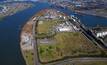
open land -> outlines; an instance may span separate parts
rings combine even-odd
[[[101,49],[96,45],[95,45],[93,41],[89,40],[82,32],[76,24],[77,20],[76,23],[74,20],[70,20],[68,19],[73,19],[61,13],[60,12],[53,9],[46,9],[44,10],[43,10],[38,13],[27,22],[24,26],[22,30],[21,37],[21,48],[24,58],[26,61],[27,65],[32,65],[36,63],[37,64],[41,62],[46,63],[56,61],[56,60],[60,62],[60,59],[66,60],[68,59],[79,58],[80,61],[83,61],[80,59],[84,59],[84,57],[97,57],[107,56],[107,55],[106,51]],[[89,63],[88,61],[86,62],[90,65],[95,64],[99,64],[99,61],[98,63],[93,61],[92,64],[90,64],[91,61],[89,59]],[[101,64],[104,65],[106,64],[105,61],[101,61]],[[79,64],[81,65],[82,63],[75,63],[75,61],[74,60],[74,64],[79,65]],[[66,63],[63,65],[70,65],[73,63]],[[39,58],[40,62],[39,62],[35,60],[38,60]],[[51,64],[52,65],[58,65],[59,64]],[[35,25],[36,26],[34,26],[34,22],[36,22]],[[40,65],[45,65],[45,64],[40,63],[42,64]],[[46,65],[50,65],[50,64],[46,64]],[[102,59],[101,57],[100,61]],[[85,63],[82,64],[86,65],[85,64]],[[59,65],[62,65],[60,63]],[[33,41],[35,40],[36,42]],[[32,28],[34,27],[34,29]],[[96,58],[92,58],[94,59]]]

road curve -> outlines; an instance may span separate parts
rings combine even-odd
[[[32,31],[33,37],[33,45],[34,57],[34,65],[41,65],[39,61],[38,49],[37,45],[37,41],[35,40],[37,40],[35,36],[36,35],[36,31],[34,30],[36,30],[36,26],[38,22],[38,19],[34,20],[33,21],[33,27]]]

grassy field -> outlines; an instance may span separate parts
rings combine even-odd
[[[47,20],[43,20],[43,23],[37,25],[39,26],[37,27],[38,33],[46,33],[50,30],[50,26],[51,27],[57,23],[54,21]]]
[[[33,51],[29,50],[30,51],[24,51],[24,57],[26,61],[27,65],[34,65],[33,60],[34,62],[33,56],[34,58],[33,54],[34,56]]]
[[[61,21],[56,19],[53,20],[47,19],[41,21],[43,21],[43,22],[39,24],[38,22],[38,26],[37,29],[38,33],[46,33],[50,31],[52,27],[58,24],[59,23],[61,23]]]
[[[63,57],[72,56],[70,57],[83,56],[91,56],[100,55],[101,53],[99,48],[95,46],[92,42],[86,39],[81,33],[77,32],[71,32],[73,33],[67,32],[60,32],[62,33],[57,33],[54,37],[54,38],[56,41],[56,43],[46,44],[45,43],[43,44],[38,43],[39,53],[40,58],[42,62],[46,62],[58,59],[62,59]]]

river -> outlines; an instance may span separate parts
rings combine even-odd
[[[46,8],[51,8],[50,5],[51,4],[43,3],[36,3],[35,7],[30,8],[23,11],[17,13],[11,16],[7,16],[7,17],[0,21],[0,65],[25,65],[25,62],[21,54],[20,47],[20,34],[22,26],[27,22],[30,18],[31,17],[39,11]],[[102,25],[107,26],[107,19],[105,18],[99,17],[88,15],[80,15],[76,13],[74,13],[67,9],[65,9],[55,8],[57,9],[68,14],[69,15],[73,14],[78,17],[81,21],[83,23],[89,27],[92,27],[97,25],[98,24]]]

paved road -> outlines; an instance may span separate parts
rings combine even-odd
[[[32,32],[33,36],[33,44],[34,48],[33,46],[34,50],[33,48],[34,52],[34,65],[41,65],[39,61],[39,57],[38,52],[37,42],[35,38],[36,38],[35,35],[36,35],[35,31],[36,33],[35,29],[36,31],[36,26],[38,22],[38,18],[37,20],[33,21],[33,28]]]
[[[65,60],[59,61],[53,63],[45,64],[48,65],[67,65],[65,64],[75,65],[75,62],[85,62],[98,61],[106,61],[107,63],[107,58],[98,57],[100,58],[96,57],[97,58],[93,57],[95,58],[91,57],[86,57],[82,58],[73,58]]]

